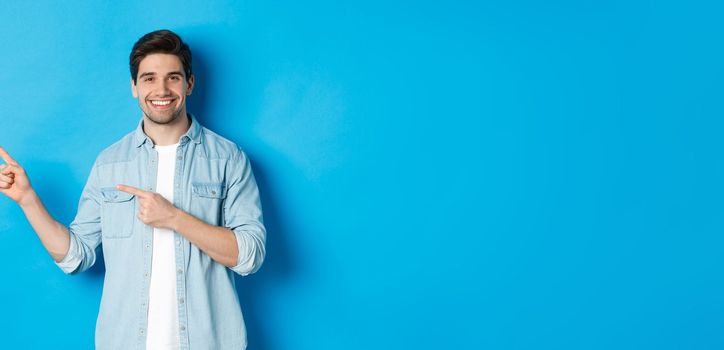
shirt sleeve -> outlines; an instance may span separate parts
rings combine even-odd
[[[69,227],[70,243],[69,250],[64,259],[56,263],[61,270],[67,274],[79,273],[88,269],[96,262],[96,249],[101,242],[100,199],[100,193],[98,183],[98,172],[96,164],[94,164],[87,182],[84,188],[79,201],[78,210],[75,218]]]
[[[243,276],[256,272],[261,266],[265,257],[265,248],[266,230],[264,226],[259,193],[249,160],[245,153],[240,148],[237,155],[233,160],[233,164],[230,167],[229,181],[226,200],[224,206],[224,225],[234,232],[238,249],[237,265],[230,269]]]

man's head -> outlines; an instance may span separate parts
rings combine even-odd
[[[148,120],[158,124],[169,124],[186,116],[186,96],[191,94],[194,83],[194,77],[191,70],[191,51],[178,35],[168,30],[160,30],[143,35],[134,45],[130,57],[131,85],[133,96],[139,100],[139,105]]]

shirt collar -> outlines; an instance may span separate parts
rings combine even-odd
[[[180,143],[183,144],[189,140],[197,143],[201,143],[201,134],[202,128],[192,113],[187,113],[190,119],[191,124],[189,128],[185,134],[180,137]],[[138,147],[142,146],[145,142],[149,142],[149,144],[152,144],[152,140],[147,136],[143,130],[143,117],[142,117],[134,133],[134,137],[135,141],[134,145]]]

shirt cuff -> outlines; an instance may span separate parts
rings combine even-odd
[[[80,251],[77,240],[74,235],[70,232],[70,242],[69,249],[66,255],[60,262],[56,262],[56,264],[64,273],[69,274],[73,273],[78,267],[82,261],[82,257],[80,255]]]
[[[258,243],[251,233],[238,230],[231,230],[234,234],[237,242],[238,252],[237,265],[230,268],[233,271],[242,276],[246,276],[255,272],[258,271],[261,266],[265,253],[263,243]]]

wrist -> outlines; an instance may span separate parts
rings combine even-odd
[[[180,209],[175,207],[173,209],[173,216],[172,214],[170,229],[174,231],[178,232],[179,228],[182,227],[183,216],[184,212]]]
[[[18,205],[23,209],[25,209],[33,205],[38,202],[39,199],[36,192],[31,189],[21,197],[17,202]]]

